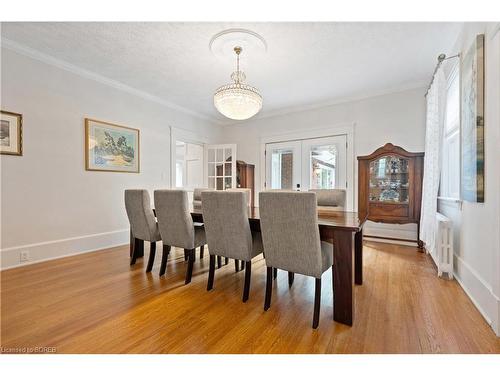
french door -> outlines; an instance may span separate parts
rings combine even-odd
[[[205,145],[205,151],[206,155],[205,160],[207,160],[206,169],[206,179],[208,188],[219,190],[225,190],[229,188],[235,188],[237,179],[236,162],[236,144],[220,144],[218,145]]]
[[[324,137],[266,144],[266,180],[265,185],[266,189],[302,190],[317,189],[331,189],[335,188],[346,189],[347,181],[347,139],[345,135]]]

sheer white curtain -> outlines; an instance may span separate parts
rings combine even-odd
[[[437,200],[439,189],[441,161],[441,155],[443,127],[445,103],[446,81],[441,67],[436,73],[436,75],[427,95],[427,106],[424,167],[423,182],[422,207],[420,225],[420,238],[425,244],[426,251],[433,253],[435,249],[436,237],[436,222]]]

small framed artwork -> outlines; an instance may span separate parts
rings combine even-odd
[[[471,46],[462,59],[461,74],[461,83],[462,87],[461,100],[461,190],[462,199],[471,202],[484,202],[484,121],[484,89],[485,85],[484,78],[484,33],[476,36]]]
[[[0,110],[0,154],[14,155],[18,156],[22,156],[22,115],[17,113]]]
[[[86,170],[93,171],[124,172],[135,173],[139,173],[140,169],[139,140],[139,129],[131,128],[93,119],[85,118],[85,164]]]

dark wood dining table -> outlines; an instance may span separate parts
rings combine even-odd
[[[318,208],[318,222],[321,240],[333,243],[333,278],[334,290],[333,311],[334,321],[352,326],[354,321],[355,310],[354,312],[355,290],[354,285],[363,285],[363,236],[362,232],[365,219],[358,219],[358,212],[338,211]],[[249,208],[249,218],[250,226],[253,231],[260,231],[260,216],[258,207]],[[202,210],[193,208],[191,213],[194,222],[203,222]],[[143,244],[138,252],[143,255]]]

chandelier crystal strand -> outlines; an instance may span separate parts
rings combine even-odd
[[[242,51],[242,48],[237,46],[234,50],[237,56],[237,70],[230,75],[234,83],[222,86],[217,89],[214,95],[214,105],[219,112],[230,119],[239,120],[244,120],[252,117],[260,111],[262,107],[262,97],[256,88],[246,84],[244,82],[246,78],[244,72],[240,71],[239,60],[239,56]]]

